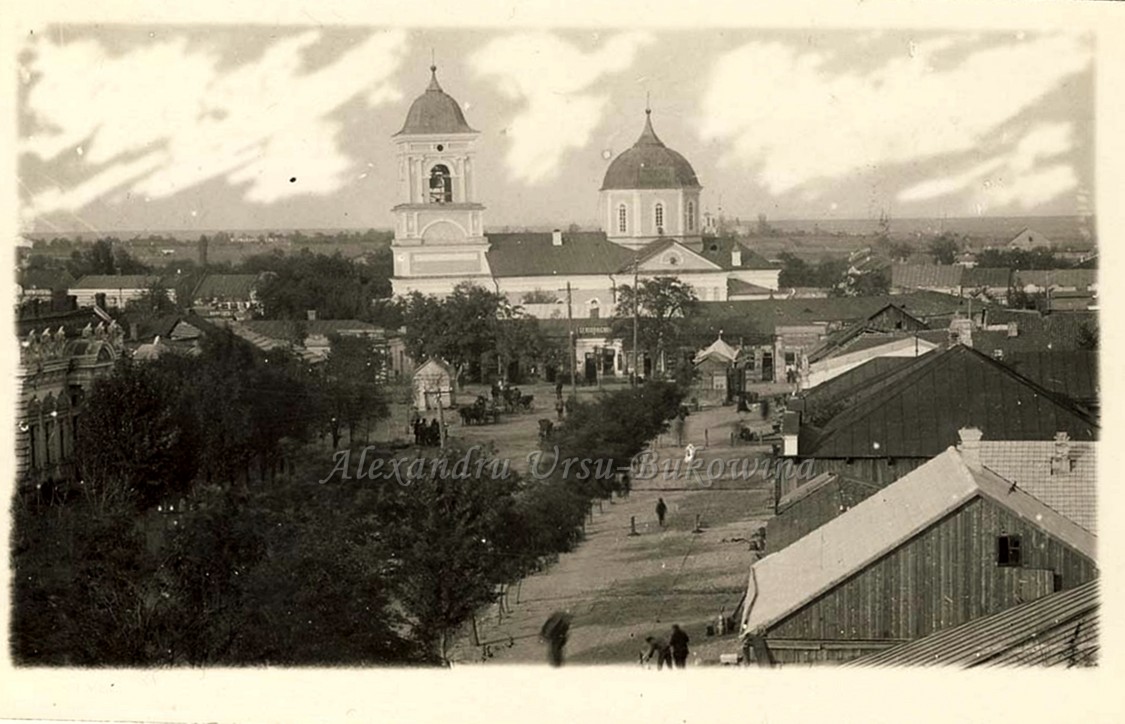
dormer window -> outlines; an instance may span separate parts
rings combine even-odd
[[[443,164],[438,164],[433,166],[430,172],[429,193],[429,199],[430,203],[449,203],[453,201],[452,184],[452,178],[448,167]]]

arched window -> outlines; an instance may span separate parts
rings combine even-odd
[[[588,302],[588,318],[593,319],[600,319],[600,305],[598,299],[594,298]]]
[[[654,219],[658,234],[663,234],[664,220],[664,208],[662,203],[657,203],[655,207]]]
[[[687,227],[688,231],[693,231],[695,224],[695,210],[693,202],[689,201],[687,204]]]
[[[430,203],[447,203],[452,202],[453,198],[452,189],[452,179],[448,167],[443,164],[434,165],[430,171],[429,196]]]
[[[618,208],[618,232],[623,234],[627,232],[627,208],[625,204],[620,204]]]

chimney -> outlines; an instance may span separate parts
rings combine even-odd
[[[315,309],[308,309],[307,312],[307,321],[316,321],[317,317],[317,313]]]
[[[958,430],[960,441],[958,448],[963,460],[967,466],[974,469],[978,469],[981,467],[980,456],[980,445],[982,437],[982,432],[979,428],[973,427],[963,428]]]
[[[737,244],[732,248],[731,257],[731,263],[733,267],[742,267],[742,261],[741,248]]]
[[[556,247],[562,246],[563,242],[562,233],[560,229],[554,229],[552,232],[552,245]]]
[[[957,317],[951,320],[949,328],[949,345],[953,346],[957,344],[962,344],[968,347],[973,347],[972,332],[972,323],[969,319]]]
[[[1010,321],[1007,325],[1007,335],[1010,339],[1018,336],[1018,323],[1015,321]]]
[[[1051,461],[1051,474],[1055,475],[1073,472],[1073,460],[1071,454],[1070,439],[1068,433],[1064,432],[1058,432],[1054,439],[1054,449]]]

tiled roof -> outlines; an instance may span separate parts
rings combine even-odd
[[[147,289],[155,283],[161,283],[161,277],[153,275],[86,275],[71,285],[70,289],[90,290],[105,289],[115,290],[120,289]]]
[[[1011,279],[1011,270],[1006,268],[979,267],[965,268],[961,281],[962,286],[968,289],[984,287],[1008,289]]]
[[[986,469],[968,467],[957,450],[952,447],[790,545],[752,564],[742,625],[743,635],[761,632],[795,612],[936,523],[961,506],[978,497],[986,498],[1089,558],[1095,559],[1096,537],[1005,480]]]
[[[1080,586],[1048,595],[1033,601],[941,631],[919,639],[847,662],[846,666],[951,666],[965,668],[980,666],[1064,666],[1068,668],[1095,665],[1099,654],[1099,581],[1095,579]]]
[[[889,305],[899,306],[913,316],[924,321],[933,318],[948,318],[957,312],[967,308],[967,300],[936,292],[922,291],[909,294],[861,297],[802,298],[699,303],[702,321],[713,321],[731,322],[730,329],[741,327],[751,328],[762,334],[772,334],[777,326],[795,326],[836,322],[856,322],[866,319]]]
[[[1096,443],[1071,441],[1069,447],[1072,466],[1070,471],[1059,470],[1052,473],[1051,461],[1056,449],[1055,441],[1009,441],[981,440],[980,457],[982,465],[1015,484],[1053,509],[1092,533],[1097,533],[1096,489],[1097,485]]]
[[[962,344],[950,348],[922,356],[909,370],[833,417],[820,429],[803,427],[799,450],[801,456],[841,458],[854,457],[932,457],[959,440],[958,429],[970,426],[980,428],[989,440],[1049,440],[1062,430],[1075,440],[1095,440],[1098,427],[1089,415],[1000,363]]]
[[[605,232],[590,232],[562,233],[562,246],[554,246],[551,233],[526,232],[526,233],[487,234],[491,247],[486,255],[493,277],[549,276],[554,275],[607,275],[616,273],[633,264],[634,252],[607,240]]]
[[[1056,270],[1037,270],[1015,271],[1016,284],[1021,287],[1032,285],[1040,288],[1059,287],[1074,287],[1080,289],[1087,288],[1097,283],[1097,269],[1058,269]]]
[[[891,288],[910,289],[941,288],[960,288],[962,276],[965,267],[957,265],[944,265],[932,264],[926,265],[892,264]]]
[[[201,280],[194,293],[196,299],[228,299],[232,298],[248,300],[257,282],[258,276],[253,274],[208,274]]]

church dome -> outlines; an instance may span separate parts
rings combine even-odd
[[[644,130],[633,146],[615,158],[608,168],[603,181],[602,190],[613,189],[656,189],[701,188],[694,170],[689,162],[679,153],[669,148],[656,136],[651,123],[651,111],[646,109],[646,120]]]
[[[456,134],[477,133],[467,123],[460,107],[456,100],[444,92],[436,78],[436,66],[431,66],[431,81],[426,91],[413,102],[408,112],[403,128],[397,135],[426,134]]]

